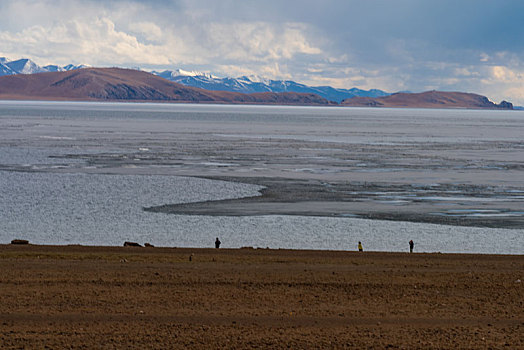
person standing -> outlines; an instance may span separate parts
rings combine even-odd
[[[221,242],[217,236],[215,243],[215,247],[217,250],[220,246]]]
[[[411,240],[409,241],[410,253],[411,253],[413,252],[414,244],[413,240]]]
[[[363,248],[360,240],[358,243],[358,248],[359,252],[363,252]]]

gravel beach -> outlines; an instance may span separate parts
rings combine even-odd
[[[251,249],[214,249],[9,245],[0,245],[0,300],[1,306],[0,347],[4,349],[33,348],[121,348],[142,349],[193,348],[198,349],[239,348],[422,348],[426,349],[457,348],[524,348],[524,291],[523,286],[524,256],[502,255],[436,254]]]

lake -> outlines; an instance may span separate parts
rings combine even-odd
[[[363,194],[362,201],[393,210],[430,205],[433,215],[492,218],[499,217],[524,218],[524,111],[387,109],[161,104],[1,101],[0,106],[0,243],[8,243],[16,237],[40,244],[120,245],[125,241],[148,242],[158,246],[212,247],[216,236],[221,238],[224,248],[244,247],[355,250],[358,241],[362,241],[365,250],[388,251],[407,251],[409,239],[415,240],[415,251],[524,254],[524,229],[455,226],[399,221],[370,220],[348,217],[322,217],[282,215],[228,216],[177,215],[146,212],[143,207],[254,196],[263,187],[234,181],[217,181],[216,177],[229,178],[262,177],[380,185],[383,190],[378,194]],[[423,194],[419,188],[447,187],[444,195]],[[411,188],[404,192],[386,191],[390,187]]]

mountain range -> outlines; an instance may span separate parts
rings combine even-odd
[[[342,100],[358,96],[367,97],[380,97],[389,95],[389,93],[378,89],[362,90],[357,88],[345,89],[335,88],[328,86],[310,86],[289,80],[274,80],[266,79],[255,76],[243,76],[236,78],[227,77],[223,78],[216,77],[210,74],[191,71],[191,72],[178,69],[174,71],[166,70],[161,72],[153,71],[152,73],[169,80],[188,86],[198,87],[209,90],[220,91],[231,91],[245,93],[268,92],[287,92],[314,93],[328,100],[340,103]]]
[[[9,75],[0,77],[0,99],[23,100],[60,100],[95,101],[145,101],[168,102],[203,103],[252,104],[304,105],[326,105],[335,104],[315,94],[287,92],[281,93],[268,92],[247,94],[225,91],[213,91],[187,86],[173,82],[147,72],[136,70],[117,68],[86,68],[59,72],[49,72],[33,74],[23,74]]]
[[[0,57],[0,76],[8,75],[23,74],[33,74],[47,72],[55,72],[66,71],[89,67],[90,66],[84,65],[75,65],[71,64],[64,66],[53,65],[49,65],[42,67],[38,65],[30,59],[24,58],[12,61],[11,61],[4,57]]]
[[[499,104],[492,103],[487,97],[470,93],[433,91],[418,93],[398,93],[390,94],[380,90],[338,89],[327,86],[313,87],[291,81],[263,79],[255,76],[234,78],[219,78],[210,74],[180,70],[156,72],[117,68],[90,68],[86,65],[49,65],[41,67],[29,59],[22,59],[11,61],[4,57],[0,57],[0,99],[94,100],[157,101],[203,103],[277,104],[292,105],[332,105],[370,107],[456,108],[499,109],[514,109],[510,102],[503,101]]]
[[[371,97],[378,97],[390,95],[382,90],[373,89],[371,90],[362,90],[357,88],[345,89],[334,88],[329,86],[320,86],[314,87],[288,80],[274,80],[266,79],[254,76],[243,76],[236,78],[229,77],[221,78],[215,76],[211,74],[193,71],[187,71],[180,69],[174,70],[167,70],[159,72],[155,71],[150,72],[165,79],[185,85],[215,91],[227,91],[243,93],[282,92],[314,93],[330,101],[340,103],[342,100],[358,96]],[[66,66],[50,65],[42,67],[31,60],[27,58],[11,61],[4,57],[0,57],[0,76],[6,75],[23,74],[30,74],[46,72],[56,72],[67,71],[90,67],[86,65],[74,65],[70,64]]]

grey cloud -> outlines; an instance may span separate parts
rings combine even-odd
[[[221,74],[245,73],[274,74],[270,78],[288,78],[314,84],[336,84],[339,88],[358,83],[360,87],[419,91],[430,88],[474,91],[500,98],[508,91],[524,102],[524,94],[515,94],[523,88],[517,79],[507,77],[520,77],[524,71],[524,26],[520,17],[524,11],[524,2],[517,0],[463,0],[459,1],[381,0],[370,1],[352,0],[268,0],[264,1],[252,0],[112,0],[59,1],[41,0],[25,1],[5,0],[0,3],[0,35],[15,36],[32,26],[41,26],[46,30],[70,19],[107,18],[114,23],[116,31],[136,39],[138,47],[145,48],[134,58],[132,49],[126,59],[129,65],[159,68],[195,68]],[[32,53],[45,52],[49,61],[53,61],[52,50],[25,42],[19,48],[30,48]],[[155,64],[149,55],[147,62],[139,61],[146,56],[148,50],[160,53],[170,65]],[[16,41],[4,46],[2,54],[18,53]],[[67,57],[66,47],[60,46],[56,57]],[[296,34],[285,29],[294,25],[301,29]],[[259,26],[249,35],[245,36],[250,25]],[[497,69],[508,73],[503,77],[492,72]],[[111,64],[99,56],[96,64]]]

